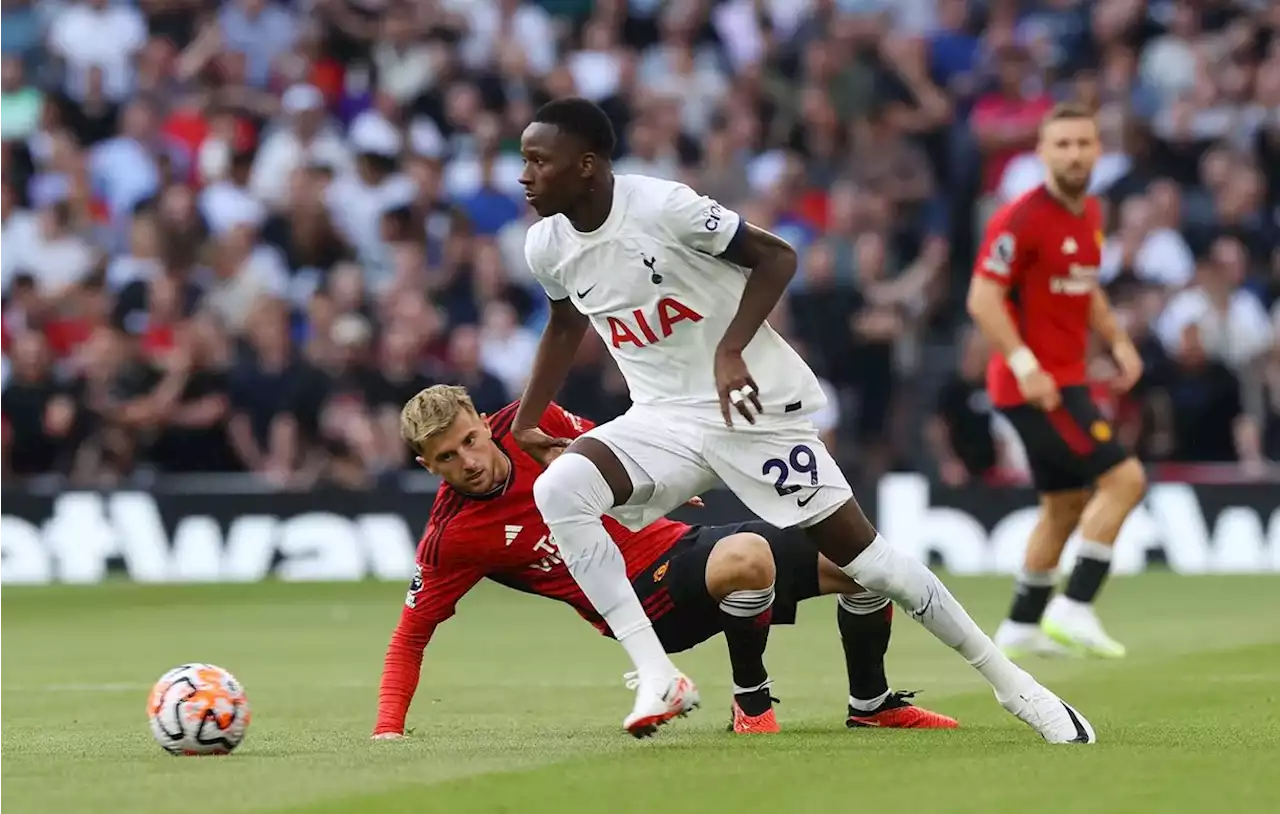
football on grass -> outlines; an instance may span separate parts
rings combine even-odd
[[[250,708],[242,686],[229,671],[210,664],[195,663],[179,666],[165,673],[154,686],[148,699],[147,710],[152,734],[161,747],[174,755],[220,755],[230,753],[243,741],[250,719]]]

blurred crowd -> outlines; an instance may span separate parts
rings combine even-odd
[[[1039,118],[1059,99],[1096,105],[1106,151],[1092,181],[1110,219],[1101,276],[1147,359],[1147,376],[1132,395],[1111,395],[1106,353],[1096,360],[1098,390],[1124,439],[1151,461],[1235,463],[1256,474],[1280,453],[1280,4],[1271,0],[524,0],[3,0],[3,449],[6,474],[62,473],[81,485],[107,486],[142,472],[250,472],[291,489],[326,483],[365,488],[412,464],[396,430],[400,404],[430,382],[465,383],[481,409],[493,411],[522,392],[547,307],[523,260],[523,238],[533,216],[522,200],[518,135],[540,103],[569,94],[593,98],[611,115],[621,140],[615,169],[682,180],[790,240],[801,253],[801,272],[771,321],[811,359],[833,398],[818,420],[844,460],[866,477],[896,466],[936,472],[949,483],[1017,481],[1022,472],[1017,443],[983,400],[981,373],[987,351],[966,324],[963,302],[978,234],[996,205],[1040,183],[1041,168],[1033,152]],[[599,341],[585,342],[560,401],[600,421],[627,409],[627,390]]]

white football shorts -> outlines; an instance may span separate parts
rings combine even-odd
[[[853,496],[851,487],[822,441],[815,426],[804,416],[759,415],[754,426],[736,414],[734,428],[726,427],[718,409],[634,405],[627,413],[584,434],[608,445],[619,456],[633,483],[633,493],[625,505],[613,508],[608,514],[632,530],[638,530],[685,504],[689,499],[723,483],[755,515],[769,524],[782,528],[811,526],[829,516]]]

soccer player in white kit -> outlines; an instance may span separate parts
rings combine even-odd
[[[545,104],[522,135],[526,197],[541,219],[526,237],[526,259],[551,301],[551,315],[511,431],[518,444],[540,461],[554,458],[534,486],[535,499],[567,567],[633,661],[637,672],[635,707],[623,726],[639,738],[700,704],[696,687],[668,658],[627,578],[624,561],[600,520],[605,513],[636,530],[722,481],[750,511],[777,527],[803,527],[826,556],[864,587],[894,600],[944,643],[956,650],[990,682],[1001,705],[1054,743],[1093,743],[1097,738],[1085,718],[1005,657],[926,566],[881,538],[853,498],[851,488],[806,415],[825,403],[817,378],[801,358],[765,321],[796,270],[796,254],[788,244],[682,184],[638,175],[613,175],[610,160],[616,140],[606,113],[588,100],[569,98]],[[633,406],[627,413],[590,431],[556,455],[568,442],[542,434],[536,424],[566,376],[588,324],[601,335],[629,385]],[[762,591],[751,599],[767,609],[773,594]]]

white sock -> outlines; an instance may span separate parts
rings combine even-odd
[[[593,463],[582,455],[568,453],[560,456],[537,480],[534,487],[535,500],[567,568],[586,597],[605,620],[613,634],[629,655],[642,680],[667,678],[677,672],[655,631],[627,576],[626,564],[618,547],[605,530],[601,518],[613,501],[612,491]]]
[[[938,578],[920,561],[895,549],[878,534],[871,545],[841,570],[867,589],[890,597],[937,638],[955,650],[983,675],[1002,699],[1014,696],[1033,679],[1003,655]]]
[[[1063,595],[1058,595],[1052,601],[1049,607],[1058,613],[1093,613],[1093,605],[1090,603],[1084,603]],[[1045,613],[1048,615],[1048,608]]]
[[[837,596],[837,603],[843,611],[856,615],[868,615],[882,611],[890,604],[890,598],[868,591],[864,591],[856,594],[841,594]]]
[[[1078,558],[1086,558],[1104,562],[1110,562],[1113,558],[1114,546],[1090,540],[1082,540],[1077,551]]]
[[[890,695],[890,691],[887,690],[879,696],[873,699],[859,699],[849,696],[848,701],[850,707],[857,711],[864,712],[872,712],[880,707]]]
[[[772,583],[765,589],[747,589],[731,592],[720,603],[720,609],[728,615],[745,619],[751,619],[758,616],[771,608],[775,600],[775,588]]]

